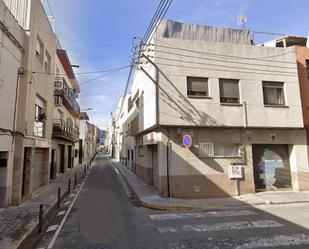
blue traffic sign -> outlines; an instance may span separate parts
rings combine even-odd
[[[192,139],[191,135],[186,134],[186,135],[183,136],[183,138],[182,142],[184,146],[184,147],[189,148],[192,146]]]

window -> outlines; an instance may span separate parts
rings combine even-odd
[[[54,96],[54,102],[55,106],[61,106],[62,104],[62,97],[58,96]]]
[[[191,97],[198,96],[209,96],[208,89],[208,78],[194,77],[187,77],[187,95]]]
[[[284,96],[283,83],[279,82],[263,82],[263,88],[264,104],[267,105],[285,105]]]
[[[309,60],[306,60],[306,65],[307,77],[309,80]]]
[[[10,154],[6,151],[0,151],[0,168],[3,167],[7,167],[8,155]]]
[[[229,79],[221,79],[219,80],[220,94],[220,102],[223,103],[239,103],[239,80]]]
[[[39,137],[43,137],[44,135],[44,123],[46,118],[46,114],[44,112],[44,106],[45,106],[44,102],[41,98],[37,97],[36,99],[35,110],[34,131],[34,135]]]
[[[51,69],[51,58],[48,52],[46,51],[44,59],[44,66],[45,72],[50,73]]]
[[[43,56],[44,48],[43,43],[39,36],[37,36],[36,47],[36,56],[41,62],[42,64]]]
[[[199,143],[198,152],[199,156],[202,157],[239,157],[239,151],[240,147],[239,144],[223,144],[203,143]]]

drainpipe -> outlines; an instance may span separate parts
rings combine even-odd
[[[248,126],[247,108],[247,104],[246,101],[243,101],[243,118],[242,135],[242,143],[243,151],[242,162],[240,162],[244,165],[246,165],[247,161],[246,150],[246,129]],[[235,195],[238,196],[240,195],[240,182],[238,178],[235,181]]]
[[[244,114],[244,118],[242,132],[242,145],[244,150],[243,153],[242,163],[245,164],[247,163],[246,146],[246,130],[248,126],[248,120],[247,109],[247,105],[246,101],[243,101]]]
[[[16,119],[17,107],[17,103],[19,87],[20,76],[24,74],[25,73],[25,69],[23,67],[19,67],[18,70],[16,84],[16,89],[15,96],[14,109],[13,126],[13,135],[12,144],[13,144],[15,140],[16,124]]]

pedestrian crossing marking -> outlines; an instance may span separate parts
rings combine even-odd
[[[257,213],[253,211],[249,210],[239,210],[235,211],[214,211],[210,212],[194,213],[178,213],[164,214],[160,214],[150,215],[151,220],[169,220],[182,219],[201,218],[223,217],[243,216],[246,216],[257,215]]]
[[[49,226],[47,230],[45,231],[47,232],[51,232],[57,230],[57,229],[59,225],[52,225],[54,226]]]
[[[57,216],[61,216],[65,214],[66,211],[60,211],[57,215]]]
[[[280,227],[285,226],[280,223],[276,221],[272,220],[258,220],[256,221],[242,221],[234,222],[218,223],[209,225],[207,224],[186,225],[182,225],[177,227],[159,227],[157,228],[161,234],[168,233],[190,232],[194,231],[197,232],[213,232],[215,231],[234,230],[252,229],[257,228],[267,228]]]
[[[68,201],[64,203],[64,206],[66,206],[70,204],[72,202]]]
[[[260,248],[279,247],[287,246],[292,247],[290,246],[305,245],[303,244],[309,245],[309,235],[303,234],[296,234],[292,235],[278,235],[268,238],[250,238],[248,239],[249,241],[242,245],[237,246],[236,249],[245,249]]]
[[[208,238],[209,243],[207,248],[212,248],[210,247],[215,245],[210,243],[215,240],[216,248],[225,248],[228,242],[229,248],[238,249],[242,249],[265,248],[270,248],[274,247],[279,248],[286,247],[291,248],[296,246],[305,245],[309,245],[309,234],[293,234],[285,235],[279,234],[281,235],[276,235],[269,237],[250,237],[243,240],[236,240],[232,239],[228,241],[226,239],[223,241],[218,240],[215,238]],[[173,243],[169,243],[164,249],[192,249],[191,245],[185,242],[177,242]]]

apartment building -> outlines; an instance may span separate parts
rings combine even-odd
[[[20,77],[17,108],[16,123],[16,131],[24,136],[15,136],[15,149],[12,192],[12,204],[19,204],[31,196],[31,194],[42,186],[48,184],[50,179],[51,148],[52,126],[54,102],[53,91],[54,93],[54,78],[57,43],[57,39],[47,17],[43,6],[40,0],[31,0],[18,3],[15,1],[6,1],[7,5],[24,30],[25,36],[24,42],[23,65],[27,73]]]
[[[22,65],[22,59],[24,48],[24,32],[4,3],[0,0],[0,56],[0,117],[1,115],[0,122],[0,207],[5,207],[11,203],[12,178],[13,172],[14,144],[15,136],[22,136],[22,134],[15,132],[16,128],[16,113],[17,97],[20,80],[25,71]]]
[[[295,47],[270,47],[254,45],[250,32],[246,30],[237,30],[198,25],[187,24],[166,20],[160,24],[148,46],[144,47],[139,68],[135,72],[131,91],[130,112],[128,126],[130,137],[134,139],[134,144],[127,142],[127,161],[133,160],[132,170],[145,182],[154,186],[162,196],[169,196],[183,198],[214,198],[231,196],[259,191],[290,189],[295,191],[308,190],[307,175],[309,173],[307,143],[303,117]]]
[[[65,171],[79,164],[79,121],[80,108],[77,99],[80,92],[79,86],[66,51],[62,49],[57,49],[56,64],[56,76],[54,80],[54,102],[55,106],[53,114],[53,131],[52,133],[53,143],[51,154],[50,181],[56,178],[57,174],[67,172]]]
[[[99,128],[98,128],[93,124],[89,122],[89,117],[86,112],[81,112],[80,115],[80,131],[79,140],[80,148],[79,159],[79,163],[88,163],[94,156],[98,150],[99,148]]]
[[[289,36],[285,36],[268,42],[266,42],[261,46],[272,47],[281,47],[285,48],[290,47],[295,47],[296,53],[297,65],[301,96],[302,108],[304,122],[304,126],[306,131],[307,145],[307,150],[309,153],[309,111],[308,113],[309,107],[309,94],[308,96],[309,88],[308,86],[309,82],[309,47],[308,38],[303,37]],[[301,181],[300,190],[308,190],[309,186],[309,172],[299,172],[298,177]]]

